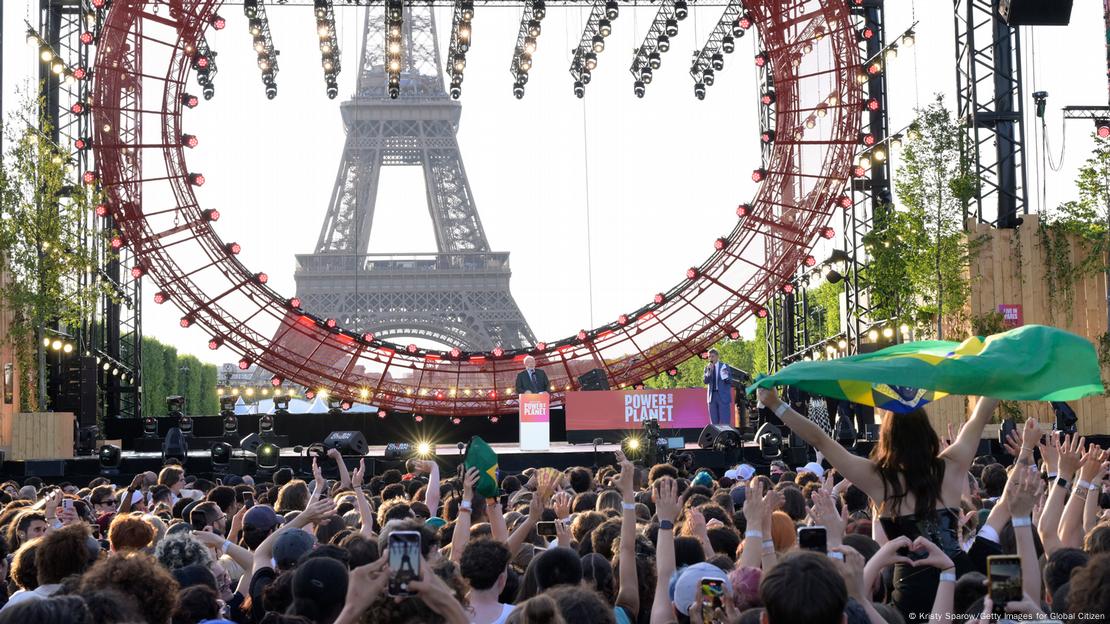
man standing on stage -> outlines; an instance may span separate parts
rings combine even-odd
[[[520,372],[516,377],[515,386],[517,394],[532,393],[546,393],[549,389],[549,381],[547,375],[541,370],[536,369],[536,359],[532,356],[527,356],[524,360],[525,370]]]
[[[732,392],[730,376],[730,367],[719,360],[719,352],[715,349],[710,349],[708,355],[710,363],[705,366],[703,381],[707,386],[707,399],[711,423],[731,425]]]

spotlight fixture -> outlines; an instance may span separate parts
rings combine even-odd
[[[608,29],[611,33],[612,23],[619,15],[619,8],[615,0],[608,0],[604,2],[596,0],[593,5],[590,15],[586,22],[577,47],[574,52],[569,72],[574,79],[574,95],[579,98],[584,97],[585,85],[589,84],[591,77],[591,72],[596,68],[598,59],[597,55],[604,50],[604,38],[600,33],[601,20],[608,20]]]
[[[1110,139],[1110,119],[1104,118],[1095,119],[1096,131],[1096,135],[1101,139]]]
[[[783,443],[782,433],[780,429],[771,423],[764,423],[755,434],[755,440],[764,458],[775,458],[781,455]]]
[[[197,81],[202,89],[202,94],[206,100],[210,100],[214,95],[214,79],[217,73],[217,67],[216,60],[217,52],[210,48],[203,35],[197,42],[193,55],[192,69],[196,72]]]
[[[152,416],[147,416],[142,419],[143,437],[146,438],[154,438],[158,436],[158,420]]]
[[[192,435],[194,422],[192,418],[188,416],[181,416],[179,422],[178,427],[184,435]]]
[[[341,70],[340,51],[338,47],[334,12],[332,0],[314,0],[314,9],[316,20],[316,32],[318,36],[327,97],[334,100],[338,93],[338,86],[337,77]]]
[[[470,47],[472,32],[472,20],[474,12],[474,5],[473,0],[456,0],[455,3],[452,24],[452,32],[448,55],[448,72],[451,78],[450,85],[450,94],[453,99],[461,98],[461,88],[466,62],[466,55]],[[534,51],[535,41],[533,37],[531,46]]]
[[[260,470],[269,471],[277,468],[279,462],[280,452],[280,447],[270,442],[267,442],[260,445],[256,451],[256,456],[257,468]]]
[[[107,444],[100,447],[98,453],[98,457],[100,468],[100,474],[103,476],[115,476],[119,475],[119,469],[122,455],[120,447],[113,445]]]
[[[274,435],[275,421],[274,415],[264,414],[259,419],[258,424],[259,436]],[[283,408],[279,408],[282,410],[275,409],[275,414],[279,414],[282,412],[289,413]],[[277,405],[277,401],[275,399],[275,406]]]
[[[661,2],[658,10],[640,46],[636,52],[629,70],[635,81],[634,92],[637,97],[642,97],[646,85],[652,82],[652,71],[661,68],[661,55],[667,52],[670,48],[670,38],[678,33],[675,3]],[[668,26],[673,26],[673,34],[670,34],[671,30]]]
[[[290,400],[288,396],[281,396],[275,395],[273,399],[274,411],[274,415],[287,415]],[[270,431],[272,431],[274,422],[272,416],[268,422]],[[262,427],[262,419],[260,418],[259,422],[260,434]]]
[[[385,20],[386,24],[386,70],[388,78],[387,83],[387,93],[391,99],[397,99],[400,94],[400,76],[403,66],[402,52],[403,44],[403,23],[404,9],[402,0],[386,0]]]
[[[224,416],[222,421],[223,427],[223,436],[229,436],[236,435],[238,431],[238,417],[233,413]]]
[[[212,445],[210,452],[211,463],[214,471],[219,472],[226,470],[229,466],[232,454],[233,447],[229,443],[223,442],[219,442]]]
[[[265,91],[266,97],[273,100],[277,94],[276,75],[279,70],[277,57],[280,53],[274,46],[269,23],[264,4],[261,0],[244,0],[243,7],[244,14],[248,21],[248,27]]]
[[[170,417],[182,417],[185,404],[185,397],[180,395],[172,395],[166,397],[167,412]]]

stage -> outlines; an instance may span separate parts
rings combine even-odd
[[[615,464],[614,452],[621,447],[616,443],[593,444],[574,444],[553,441],[548,451],[522,451],[516,443],[491,443],[499,458],[499,468],[502,475],[517,474],[529,467],[550,466],[560,470],[575,466],[595,467]],[[33,476],[56,478],[62,477],[80,486],[101,475],[102,468],[97,455],[66,459],[27,461],[4,461],[3,476],[18,479]],[[745,441],[742,447],[725,450],[702,449],[694,442],[687,442],[683,449],[672,449],[658,459],[662,462],[675,455],[689,454],[691,470],[703,467],[712,469],[719,475],[742,461],[749,463],[765,472],[772,458],[766,459],[753,443]],[[258,474],[256,455],[235,449],[230,463],[222,468],[213,465],[209,450],[190,450],[185,463],[186,473],[210,479],[221,474]],[[158,471],[163,465],[162,454],[158,452],[123,451],[118,469],[119,476],[112,480],[121,485],[126,477],[142,471]],[[290,467],[299,477],[311,479],[311,458],[306,455],[306,447],[300,447],[299,452],[293,448],[281,449],[278,467]],[[364,457],[371,474],[379,474],[391,468],[403,469],[404,460],[385,460],[385,445],[373,445]],[[440,464],[443,476],[452,473],[462,460],[459,444],[436,444],[434,456]],[[802,449],[785,450],[783,458],[795,468],[814,458],[802,456]],[[321,464],[329,477],[335,478],[334,462],[325,459]],[[361,457],[348,455],[344,458],[348,467],[356,467]],[[639,464],[643,458],[632,457]],[[794,458],[786,455],[793,450]]]

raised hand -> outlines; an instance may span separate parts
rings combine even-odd
[[[468,469],[465,475],[463,484],[464,488],[463,500],[468,501],[473,500],[474,492],[474,488],[480,478],[480,474],[477,468],[472,467]]]
[[[1100,446],[1092,443],[1087,449],[1082,458],[1082,464],[1080,470],[1080,479],[1088,482],[1093,483],[1100,471],[1102,464],[1107,458],[1110,452],[1102,450]]]
[[[668,477],[657,479],[654,485],[654,496],[657,515],[660,521],[669,521],[673,523],[677,518],[679,513],[679,508],[677,492],[677,485],[675,481]]]
[[[1003,495],[1013,518],[1027,517],[1031,514],[1034,507],[1044,486],[1043,482],[1033,466],[1018,466],[1012,472],[1007,482]]]
[[[1022,449],[1022,438],[1016,429],[1010,431],[1003,442],[1003,446],[1006,453],[1016,458],[1019,457]]]
[[[330,448],[327,452],[327,457],[328,457],[336,461],[342,461],[342,456],[338,449],[334,448]]]
[[[909,550],[914,544],[907,536],[903,535],[889,540],[878,550],[869,563],[873,562],[877,566],[881,569],[891,565],[900,564],[905,564],[912,565],[913,561],[907,557],[898,553],[904,548]]]
[[[833,497],[827,492],[823,490],[817,490],[812,493],[813,506],[807,511],[811,519],[818,525],[824,526],[826,530],[827,544],[830,548],[841,546],[846,526],[846,519],[843,514],[837,511]]]
[[[707,533],[706,521],[702,512],[695,508],[688,508],[686,511],[686,520],[689,526],[690,532],[697,537]]]
[[[305,518],[305,524],[309,523],[313,523],[335,512],[335,504],[333,500],[329,498],[316,498],[309,503],[303,512],[297,516],[298,520],[303,517]]]
[[[570,547],[571,543],[571,534],[568,526],[561,518],[555,522],[558,546],[563,547]]]
[[[942,570],[953,568],[954,564],[949,556],[942,551],[937,545],[923,536],[919,536],[912,543],[911,549],[918,552],[927,552],[927,557],[912,562],[911,565],[915,567],[932,567]]]
[[[1061,446],[1059,455],[1058,472],[1059,477],[1070,480],[1083,462],[1085,445],[1085,437],[1081,437],[1077,435],[1068,435]]]
[[[635,469],[631,461],[630,462],[621,450],[617,450],[615,454],[621,469],[618,481],[618,487],[625,502],[631,502],[635,498],[634,485],[634,477]]]
[[[553,506],[556,517],[560,520],[564,520],[569,517],[573,498],[570,493],[564,491],[556,494],[553,499]]]
[[[362,616],[384,591],[389,579],[388,557],[381,557],[374,562],[351,570],[343,612],[337,620],[337,624],[349,622],[361,621]]]
[[[864,579],[864,571],[867,562],[861,553],[851,547],[842,545],[829,548],[830,551],[839,552],[844,555],[842,574],[846,583],[849,595],[859,601],[870,600],[870,593],[865,586]]]
[[[757,400],[769,409],[773,409],[781,402],[776,391],[771,388],[759,388],[757,391]]]
[[[534,494],[529,504],[529,519],[533,524],[537,523],[541,520],[545,506],[543,502],[543,497]]]
[[[1049,472],[1058,471],[1059,454],[1060,450],[1059,437],[1054,431],[1048,435],[1044,437],[1044,441],[1038,441],[1037,446],[1040,452],[1044,465],[1045,472]]]
[[[311,465],[313,477],[318,486],[317,493],[318,495],[322,491],[321,487],[327,483],[322,475],[322,471],[318,464],[316,456],[313,456]]]
[[[365,460],[361,458],[358,467],[351,474],[351,486],[355,489],[362,488],[365,471]]]
[[[753,480],[748,484],[742,511],[747,522],[747,526],[753,529],[761,525],[763,515],[764,493],[763,483],[759,480]]]

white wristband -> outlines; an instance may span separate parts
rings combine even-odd
[[[460,503],[460,509],[464,509],[469,511],[472,509],[472,505],[471,501],[467,500],[465,500]]]
[[[1077,482],[1075,487],[1077,488],[1095,489],[1094,488],[1091,483],[1080,478]]]
[[[745,531],[744,536],[746,538],[758,538],[762,539],[763,535],[762,531],[756,530],[748,530],[750,531]]]
[[[636,508],[636,504],[634,503],[628,503],[622,502],[622,509],[627,510],[635,510]]]
[[[956,583],[956,574],[951,571],[942,571],[939,576],[939,582],[949,582]]]
[[[222,551],[225,555],[226,554],[231,543],[229,540],[225,540],[222,545]]]
[[[1049,480],[1053,480],[1059,475],[1057,474],[1059,473],[1051,471],[1047,473],[1047,476]]]
[[[773,411],[780,419],[784,413],[790,408],[788,404],[783,400],[779,405],[774,408]]]
[[[832,559],[835,559],[843,562],[845,558],[843,553],[835,551],[827,552],[827,556]]]
[[[774,550],[774,544],[773,540],[764,540],[762,543],[764,549],[767,550],[767,549]]]
[[[1031,516],[1024,516],[1022,517],[1016,517],[1012,518],[1012,525],[1014,528],[1027,527],[1032,527],[1032,521]]]

